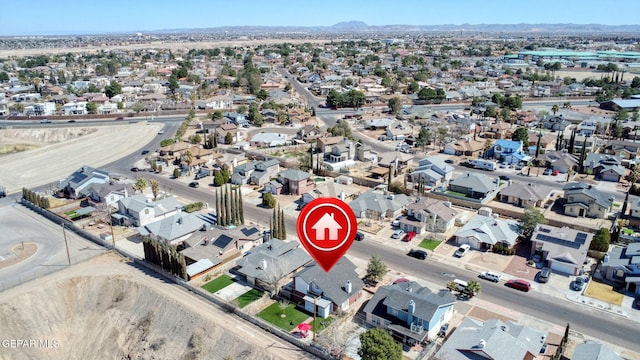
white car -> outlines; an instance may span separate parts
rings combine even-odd
[[[456,251],[454,254],[454,256],[462,258],[460,257],[462,257],[469,251],[470,247],[468,244],[462,244]]]
[[[497,283],[500,279],[501,275],[490,271],[486,271],[479,274],[479,276],[480,278],[494,282],[496,282]]]
[[[402,230],[395,230],[391,237],[394,239],[398,239],[402,237],[404,235],[404,231]]]

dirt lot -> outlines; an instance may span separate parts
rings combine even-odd
[[[141,123],[107,126],[58,128],[36,129],[6,129],[0,130],[0,144],[25,144],[31,146],[41,146],[34,149],[0,156],[0,184],[6,187],[9,194],[18,191],[23,187],[31,188],[56,181],[65,178],[71,173],[84,165],[100,167],[116,159],[121,158],[142,147],[153,139],[163,125],[159,123]]]
[[[77,359],[100,358],[123,359],[220,359],[224,358],[243,359],[307,359],[309,355],[265,332],[219,309],[174,285],[165,282],[130,265],[117,255],[107,254],[15,288],[0,293],[0,339],[36,340],[38,345],[17,348],[3,347],[0,358],[15,359]],[[49,341],[42,345],[41,340]]]

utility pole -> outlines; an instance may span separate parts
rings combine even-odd
[[[108,219],[110,227],[110,230],[112,238],[113,247],[114,251],[116,248],[115,241],[115,237],[112,224],[112,216],[111,218],[112,212],[111,207],[109,207],[108,211],[109,219]]]
[[[68,259],[68,265],[70,265],[70,255],[66,233],[64,223],[61,223],[63,235],[65,243],[66,250]]]

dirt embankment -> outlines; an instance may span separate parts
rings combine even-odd
[[[0,154],[10,153],[27,150],[76,138],[97,132],[97,128],[80,128],[70,127],[68,128],[63,128],[41,129],[37,128],[31,129],[8,129],[0,130]]]
[[[48,348],[38,346],[16,349],[3,347],[0,358],[15,359],[268,359],[275,358],[265,350],[250,343],[251,333],[245,339],[231,333],[221,326],[199,316],[147,286],[131,280],[128,276],[122,274],[115,276],[75,277],[33,290],[27,293],[12,298],[0,305],[0,339],[26,339],[49,340]]]

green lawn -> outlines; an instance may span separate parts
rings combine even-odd
[[[632,235],[636,232],[634,230],[627,228],[623,228],[622,231],[624,234],[628,235]]]
[[[227,275],[221,275],[221,276],[203,285],[202,288],[203,288],[211,293],[215,293],[220,290],[231,284],[236,281],[234,279]]]
[[[287,331],[291,331],[310,316],[296,309],[294,304],[289,304],[284,312],[285,317],[281,317],[282,311],[280,308],[280,303],[276,302],[257,314],[257,316],[272,324],[281,328]]]
[[[433,251],[441,242],[441,241],[425,238],[418,246]]]
[[[467,195],[466,194],[453,191],[446,191],[445,193],[449,195],[451,195],[461,197],[467,197]]]
[[[316,322],[317,320],[316,331],[318,335],[320,333],[329,326],[335,320],[331,317],[329,317],[325,319],[321,318],[318,318],[310,323],[311,325],[311,329],[313,332],[314,326],[314,322]]]
[[[264,292],[261,291],[256,289],[251,289],[234,300],[240,308],[243,308],[253,302],[259,299],[263,296]]]

